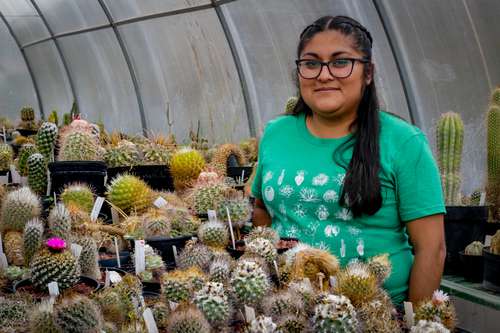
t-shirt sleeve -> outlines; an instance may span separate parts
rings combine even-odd
[[[262,161],[264,147],[263,143],[264,141],[264,136],[263,134],[259,143],[259,147],[258,158],[256,168],[256,172],[253,181],[252,185],[251,190],[252,195],[257,199],[262,200],[262,171],[263,165]]]
[[[402,221],[407,222],[427,216],[446,212],[444,204],[439,171],[428,142],[424,134],[420,132],[407,139],[398,150],[394,158],[394,167],[396,175],[399,214]]]

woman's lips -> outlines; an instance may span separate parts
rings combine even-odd
[[[316,92],[330,92],[338,90],[341,90],[337,88],[320,88],[318,89],[313,90]]]

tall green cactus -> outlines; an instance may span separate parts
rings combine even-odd
[[[492,92],[491,103],[487,115],[487,196],[487,200],[491,207],[490,221],[500,220],[500,85]]]
[[[437,136],[438,162],[441,175],[446,205],[456,205],[460,204],[460,187],[461,183],[460,166],[462,154],[464,130],[463,122],[459,114],[452,112],[448,112],[443,114],[437,124],[437,128],[436,132]]]

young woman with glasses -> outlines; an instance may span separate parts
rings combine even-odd
[[[344,266],[354,259],[364,260],[379,254],[388,253],[393,270],[384,285],[396,305],[408,298],[414,302],[430,296],[439,287],[445,256],[443,221],[444,206],[439,173],[425,136],[420,130],[401,119],[379,109],[374,80],[374,65],[372,61],[372,38],[368,30],[355,20],[342,16],[319,18],[302,32],[298,46],[296,63],[299,94],[294,110],[268,123],[261,139],[258,165],[252,188],[256,201],[254,225],[272,225],[283,237],[295,237],[306,243],[327,249],[338,257]]]

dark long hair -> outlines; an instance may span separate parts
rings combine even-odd
[[[363,214],[372,215],[378,211],[382,204],[382,200],[380,180],[378,175],[380,168],[379,139],[380,124],[379,117],[379,105],[373,77],[369,85],[363,84],[362,97],[357,112],[357,116],[354,122],[350,124],[350,132],[354,131],[354,135],[347,141],[336,149],[333,155],[334,161],[346,170],[346,174],[340,198],[340,205],[349,208],[355,218]],[[299,59],[304,48],[314,35],[320,32],[328,30],[335,30],[352,39],[357,50],[361,52],[370,63],[364,64],[364,76],[374,69],[371,63],[372,56],[372,38],[367,29],[354,19],[343,16],[326,16],[317,20],[312,24],[305,28],[301,35],[297,50],[297,59]],[[312,111],[299,93],[297,104],[290,114],[297,115],[303,113],[310,115]],[[353,154],[349,163],[341,158],[343,152],[353,146]],[[296,72],[295,75],[298,87],[298,77]]]

